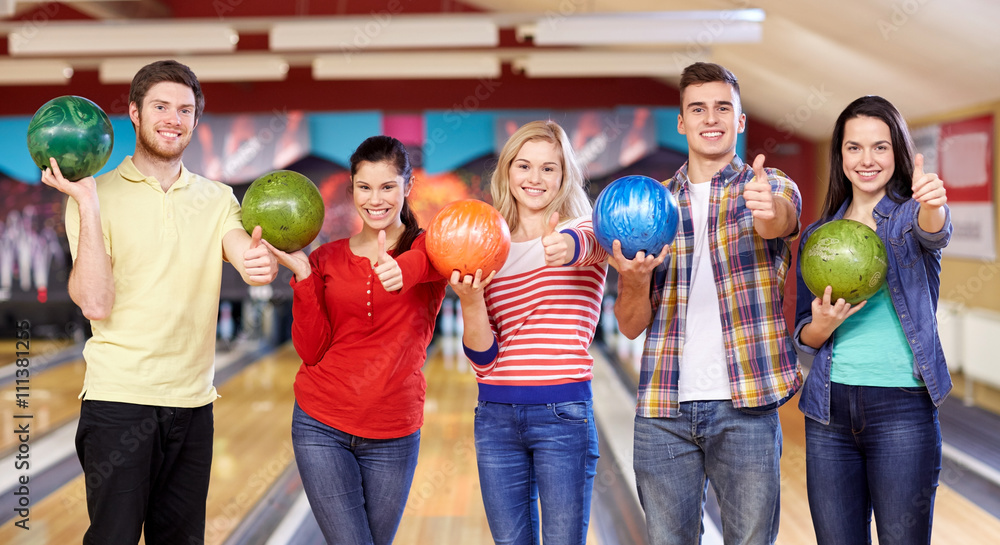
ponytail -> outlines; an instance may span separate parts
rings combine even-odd
[[[408,199],[405,199],[400,214],[401,220],[405,227],[404,231],[399,238],[394,247],[398,256],[402,252],[410,250],[413,242],[424,231],[419,227],[417,218],[409,205]]]

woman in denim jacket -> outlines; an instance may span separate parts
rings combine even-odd
[[[814,355],[813,365],[804,385],[799,406],[806,416],[807,484],[810,508],[819,545],[870,543],[870,518],[874,509],[880,545],[930,543],[934,497],[941,465],[941,435],[936,410],[952,387],[939,337],[935,315],[938,298],[941,251],[948,244],[952,231],[944,184],[935,174],[923,173],[923,156],[914,154],[912,140],[900,113],[882,97],[866,96],[853,101],[838,117],[831,142],[830,184],[821,219],[807,228],[798,253],[819,225],[842,218],[860,221],[875,230],[887,248],[888,270],[885,285],[868,300],[852,306],[841,299],[832,302],[830,286],[820,298],[808,291],[798,266],[795,343],[805,353]]]

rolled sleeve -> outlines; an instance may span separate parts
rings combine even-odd
[[[767,169],[769,181],[771,185],[774,194],[789,201],[794,206],[796,221],[796,226],[793,232],[784,238],[788,240],[792,240],[798,236],[801,230],[802,199],[796,183],[785,175],[782,171],[775,169]]]
[[[913,233],[915,233],[922,247],[931,250],[937,250],[942,249],[949,244],[953,231],[953,225],[951,221],[950,208],[946,205],[944,205],[946,215],[944,225],[941,230],[935,233],[928,233],[919,226],[919,213],[920,207],[916,205],[912,220]]]

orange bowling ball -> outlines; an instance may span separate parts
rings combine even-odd
[[[455,269],[463,275],[475,275],[476,269],[481,269],[483,279],[493,271],[499,271],[506,261],[510,250],[510,232],[507,224],[498,211],[486,203],[478,200],[469,199],[452,202],[438,212],[426,230],[426,251],[433,267],[443,276],[450,278]]]

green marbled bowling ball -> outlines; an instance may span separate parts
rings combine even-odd
[[[69,180],[74,181],[96,174],[108,161],[113,147],[113,130],[109,118],[97,104],[83,97],[67,95],[55,98],[41,106],[31,119],[27,133],[27,146],[32,159],[40,169],[49,168],[49,158],[54,157],[64,177]]]
[[[856,304],[867,299],[876,293],[884,282],[887,271],[887,257],[884,245],[876,232],[863,223],[846,219],[842,219],[826,223],[814,231],[804,245],[799,259],[803,279],[811,292],[821,299],[828,284],[832,289],[831,302],[835,303],[840,298],[851,304]]]
[[[285,170],[277,170],[261,176],[250,185],[242,201],[242,226],[251,234],[255,226],[260,225],[262,229],[262,238],[280,250],[290,253],[306,247],[314,240],[321,230],[325,216],[325,206],[319,190],[309,178],[297,172]]]

